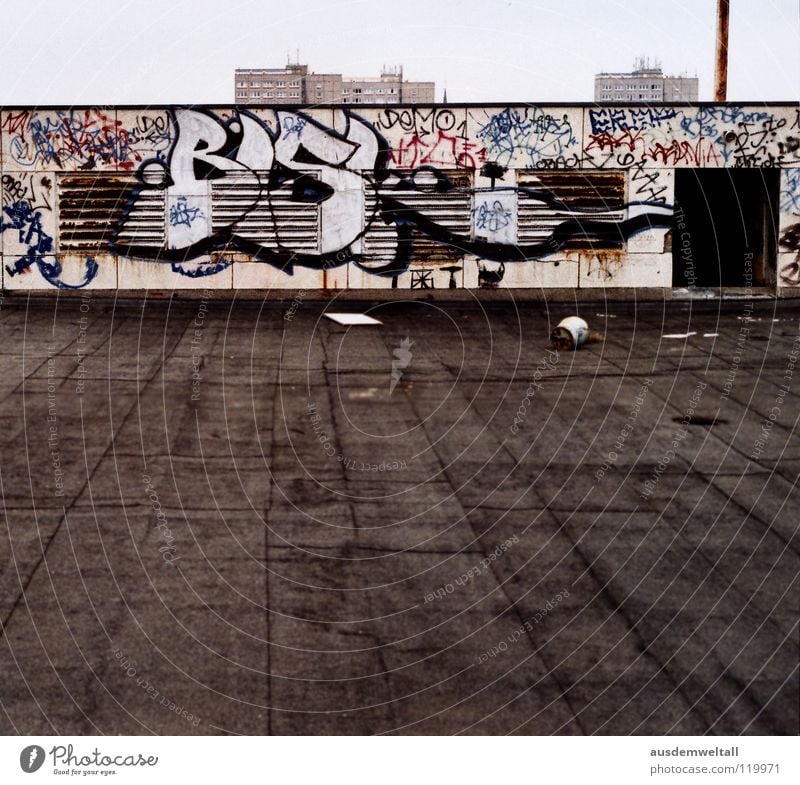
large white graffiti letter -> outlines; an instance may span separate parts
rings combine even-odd
[[[175,111],[177,138],[169,160],[169,170],[159,161],[149,162],[142,170],[143,182],[151,184],[166,183],[166,244],[168,249],[186,249],[210,237],[214,233],[234,226],[258,200],[261,188],[266,188],[273,157],[272,142],[265,128],[251,117],[240,115],[224,123],[207,113],[189,109]],[[224,217],[216,216],[212,225],[212,188],[221,191],[235,187],[241,180],[250,178],[250,199],[237,204],[238,209]]]
[[[275,160],[294,171],[312,172],[332,190],[320,204],[320,234],[319,253],[325,255],[350,247],[364,231],[365,188],[373,188],[358,171],[368,172],[374,168],[379,150],[378,141],[374,132],[359,119],[337,110],[335,124],[345,130],[341,132],[321,126],[300,115],[291,112],[277,111],[280,134],[275,144]],[[291,239],[287,240],[283,247],[291,248]]]

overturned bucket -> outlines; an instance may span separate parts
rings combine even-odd
[[[586,321],[576,316],[571,316],[562,320],[551,333],[551,341],[554,349],[559,350],[574,350],[586,342],[589,336],[589,329]]]

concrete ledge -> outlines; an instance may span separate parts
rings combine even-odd
[[[119,289],[69,290],[5,291],[2,296],[8,301],[58,297],[71,298],[84,297],[127,300],[157,299],[229,301],[233,300],[291,302],[296,298],[302,301],[330,301],[335,300],[362,301],[496,302],[532,301],[537,302],[645,302],[756,299],[785,299],[800,298],[800,288],[782,287],[776,290],[768,287],[724,288],[699,287],[694,289],[658,287],[579,288],[561,288],[433,289],[367,289],[307,290],[300,296],[301,289],[293,290],[282,289],[264,290],[245,289],[237,290],[225,289],[147,290]]]

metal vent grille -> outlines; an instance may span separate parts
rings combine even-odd
[[[562,201],[570,212],[557,211],[548,205],[521,191],[518,198],[518,240],[520,244],[547,241],[557,226],[565,220],[575,218],[603,222],[621,222],[625,216],[625,173],[621,171],[588,173],[576,171],[545,172],[521,169],[518,173],[518,187],[547,191]],[[596,246],[598,242],[585,239],[572,239],[565,246],[569,248]]]
[[[59,252],[107,252],[118,223],[133,196],[136,186],[136,180],[128,175],[98,173],[88,174],[58,174],[57,176],[59,229]],[[157,218],[159,222],[158,245],[163,243],[163,194],[161,200],[162,208]],[[145,219],[140,217],[128,230],[135,233],[144,226]],[[138,235],[134,234],[136,242],[140,242]]]
[[[121,245],[130,245],[162,248],[165,242],[166,224],[166,199],[164,190],[147,189],[142,191],[135,199],[117,237],[117,242]]]
[[[445,192],[436,192],[433,188],[421,190],[385,190],[384,194],[401,202],[413,211],[454,233],[467,238],[471,238],[471,175],[461,170],[440,170],[453,186],[453,190]],[[364,251],[370,261],[385,262],[395,258],[397,243],[397,234],[393,223],[386,225],[378,214],[364,236]],[[461,256],[464,252],[426,239],[415,231],[413,262],[435,264],[450,261]],[[365,223],[372,216],[376,203],[376,194],[369,188],[365,200]]]
[[[216,232],[235,226],[235,232],[238,236],[252,240],[268,248],[286,247],[294,251],[314,253],[318,251],[320,230],[320,204],[293,200],[293,185],[290,181],[276,188],[267,189],[269,172],[236,172],[212,181],[211,191],[212,209],[212,229]],[[301,172],[306,176],[317,179],[316,172]]]

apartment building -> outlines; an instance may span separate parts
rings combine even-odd
[[[235,69],[235,103],[240,104],[327,104],[331,103],[366,104],[433,103],[435,99],[435,82],[404,81],[402,68],[384,68],[378,77],[345,77],[341,74],[309,72],[307,65],[289,64],[282,68]]]
[[[633,71],[624,73],[601,72],[595,75],[594,101],[598,103],[619,102],[694,102],[698,101],[699,83],[698,78],[684,75],[676,76],[665,75],[657,62],[651,67],[649,60],[641,58],[636,61]]]

